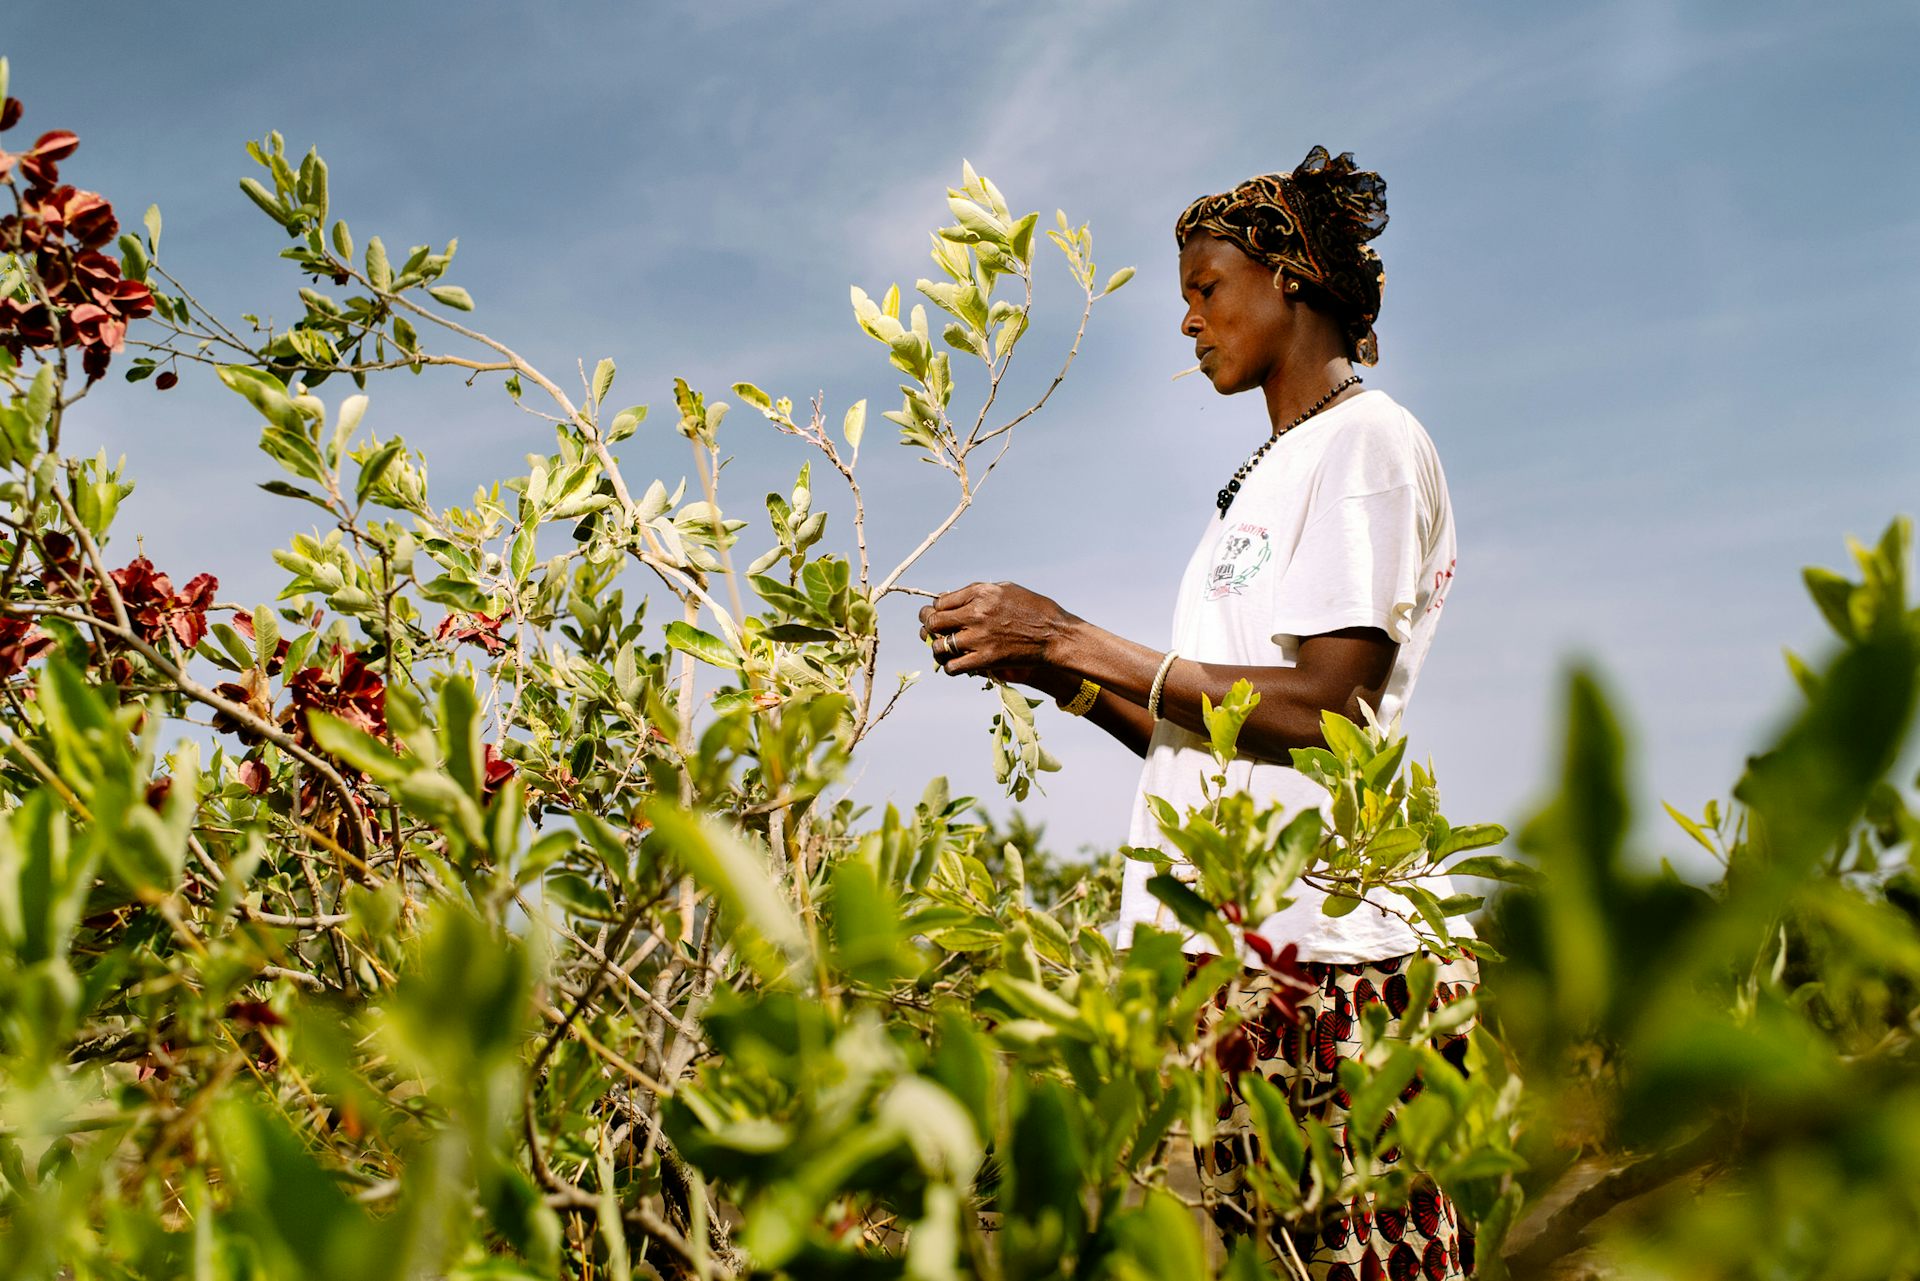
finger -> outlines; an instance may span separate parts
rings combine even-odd
[[[944,669],[948,675],[955,676],[971,674],[990,675],[996,664],[993,656],[964,650],[945,663]]]
[[[934,606],[930,604],[920,608],[917,614],[918,619],[924,624],[933,610]]]
[[[937,631],[953,630],[995,615],[995,601],[989,591],[977,591],[963,597],[957,592],[951,602],[946,598],[935,606],[927,621],[930,630]]]
[[[955,608],[969,601],[983,584],[974,582],[940,596],[936,598],[931,608],[935,613]]]

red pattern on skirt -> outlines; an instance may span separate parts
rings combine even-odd
[[[1242,1072],[1259,1072],[1290,1100],[1297,1119],[1316,1118],[1330,1129],[1343,1174],[1354,1168],[1346,1121],[1350,1099],[1337,1081],[1338,1062],[1360,1053],[1358,1014],[1372,1003],[1384,1003],[1391,1017],[1386,1035],[1394,1036],[1412,998],[1405,971],[1412,955],[1359,964],[1304,963],[1294,967],[1313,988],[1298,1000],[1299,1022],[1288,1023],[1274,994],[1279,980],[1265,970],[1247,972],[1234,1006],[1246,1022],[1220,1042],[1221,1062],[1229,1077],[1228,1095],[1213,1144],[1195,1153],[1202,1186],[1217,1202],[1213,1219],[1228,1240],[1248,1233],[1251,1211],[1242,1165],[1259,1154],[1250,1112],[1234,1084]],[[1403,1206],[1377,1207],[1371,1196],[1357,1197],[1341,1213],[1305,1230],[1288,1230],[1291,1247],[1317,1281],[1450,1281],[1473,1276],[1473,1232],[1447,1196],[1430,1182],[1420,1181]],[[1464,957],[1441,965],[1431,1010],[1479,990],[1478,964]],[[1434,1048],[1464,1074],[1468,1035],[1464,1028],[1435,1039]],[[1375,1151],[1376,1169],[1383,1171],[1399,1161],[1399,1149],[1386,1146]],[[1418,1096],[1423,1086],[1417,1076],[1399,1096],[1403,1104]],[[1287,1256],[1287,1247],[1276,1240],[1265,1243],[1275,1259]],[[1396,1116],[1389,1110],[1380,1134],[1389,1133]],[[1215,1006],[1225,1009],[1224,991]]]

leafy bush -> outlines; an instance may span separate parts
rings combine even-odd
[[[859,466],[866,404],[832,414],[737,383],[732,394],[811,457],[758,531],[721,501],[718,444],[729,406],[676,382],[672,427],[689,445],[696,488],[623,473],[618,448],[646,427],[646,406],[618,407],[611,359],[571,390],[460,318],[476,304],[449,276],[456,248],[361,246],[330,207],[326,164],[269,134],[242,189],[286,234],[301,307],[291,327],[234,329],[207,312],[163,265],[159,211],[124,236],[104,199],[59,184],[71,134],[0,158],[16,212],[0,226],[1,678],[0,749],[0,1250],[21,1277],[1135,1276],[1278,1275],[1250,1249],[1210,1258],[1180,1166],[1215,1126],[1231,1022],[1198,1016],[1242,971],[1226,960],[1190,972],[1177,936],[1144,930],[1124,956],[1108,943],[1117,860],[1073,878],[934,781],[914,809],[868,813],[834,787],[905,689],[876,691],[879,606],[950,529],[1072,364],[1094,304],[1132,275],[1099,276],[1086,226],[1054,222],[1082,315],[1059,373],[1032,405],[994,412],[1034,306],[1036,226],[968,166],[918,290],[947,317],[937,347],[924,306],[853,290],[855,320],[903,375],[900,440],[954,476],[955,505],[888,569],[871,557]],[[1904,523],[1863,560],[1867,581],[1810,580],[1844,645],[1819,671],[1797,663],[1809,709],[1693,833],[1726,860],[1727,880],[1706,892],[1625,861],[1619,736],[1591,678],[1573,680],[1562,791],[1519,838],[1533,864],[1473,853],[1455,871],[1511,882],[1479,944],[1451,939],[1445,920],[1479,901],[1434,902],[1414,879],[1504,833],[1443,818],[1435,781],[1388,728],[1327,718],[1325,746],[1295,755],[1336,797],[1328,816],[1259,812],[1239,795],[1161,821],[1200,875],[1154,882],[1184,923],[1238,953],[1228,921],[1268,909],[1303,879],[1344,903],[1386,895],[1437,953],[1469,946],[1494,965],[1465,1078],[1425,1044],[1475,1014],[1474,1000],[1432,1001],[1432,969],[1416,967],[1409,1043],[1369,1042],[1344,1084],[1385,1101],[1417,1069],[1434,1085],[1399,1115],[1397,1165],[1341,1179],[1325,1127],[1265,1111],[1257,1213],[1308,1230],[1362,1191],[1393,1201],[1425,1174],[1481,1224],[1482,1271],[1536,1273],[1617,1202],[1639,1198],[1606,1249],[1663,1275],[1746,1275],[1758,1249],[1805,1275],[1883,1276],[1912,1264],[1916,935],[1911,813],[1884,779],[1911,720],[1917,638]],[[127,378],[164,388],[203,365],[253,407],[281,495],[326,517],[273,555],[287,577],[277,602],[247,608],[108,548],[130,479],[72,442],[67,417],[128,344]],[[369,375],[446,366],[499,386],[552,431],[553,449],[457,508],[430,499],[426,462],[369,409]],[[1016,797],[1047,767],[1030,700],[1003,686],[990,744]],[[850,547],[833,552],[812,464],[847,487]],[[1208,712],[1223,768],[1250,703],[1243,687]],[[1844,1252],[1809,1245],[1864,1205],[1878,1217]],[[1698,1202],[1641,1196],[1694,1174],[1713,1175]],[[1508,1232],[1555,1180],[1581,1190]]]

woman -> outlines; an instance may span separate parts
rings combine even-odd
[[[1388,724],[1404,709],[1436,628],[1455,567],[1454,527],[1443,473],[1432,443],[1417,421],[1383,392],[1363,389],[1353,366],[1374,364],[1383,270],[1369,243],[1387,225],[1383,181],[1316,146],[1293,172],[1264,175],[1193,203],[1176,222],[1185,334],[1194,341],[1200,369],[1219,393],[1261,392],[1269,433],[1221,489],[1175,600],[1172,648],[1160,651],[1099,629],[1045,597],[1011,583],[974,583],[941,596],[919,616],[945,673],[1013,678],[1053,695],[1068,712],[1086,715],[1145,758],[1128,843],[1167,847],[1146,803],[1159,795],[1181,810],[1202,804],[1201,780],[1213,771],[1200,696],[1216,701],[1243,678],[1261,695],[1228,772],[1229,786],[1294,810],[1327,805],[1327,792],[1290,767],[1290,748],[1324,745],[1320,713],[1329,709],[1359,721],[1363,699]],[[1320,894],[1298,886],[1294,904],[1256,928],[1276,950],[1292,943],[1313,989],[1296,1020],[1286,1017],[1265,971],[1242,985],[1254,1069],[1288,1088],[1298,1115],[1319,1117],[1343,1138],[1346,1099],[1334,1080],[1335,1060],[1358,1053],[1357,1006],[1371,998],[1391,1001],[1419,944],[1400,918],[1370,904],[1337,919],[1322,915]],[[1330,1216],[1317,1233],[1269,1243],[1274,1252],[1300,1256],[1317,1278],[1426,1275],[1435,1281],[1472,1272],[1471,1237],[1451,1205],[1429,1185],[1401,1212],[1356,1203]],[[1231,1234],[1249,1225],[1235,1201],[1248,1118],[1236,1095],[1219,1143],[1200,1156],[1203,1184],[1220,1197],[1215,1219]],[[1125,947],[1140,922],[1171,929],[1172,918],[1144,889],[1151,868],[1135,861],[1126,868],[1117,941]],[[1443,965],[1440,991],[1447,1000],[1478,985],[1471,959]],[[1443,1049],[1459,1065],[1465,1038],[1455,1038]],[[1428,886],[1445,897],[1445,877]]]

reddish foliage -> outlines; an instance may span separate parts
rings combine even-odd
[[[43,566],[43,581],[48,591],[63,595],[73,595],[79,589],[84,572],[77,545],[68,535],[55,531],[49,531],[40,536]]]
[[[28,620],[9,615],[0,617],[0,679],[9,678],[19,673],[29,662],[54,644],[53,639]]]
[[[495,744],[487,743],[484,748],[483,757],[484,778],[483,783],[483,795],[489,798],[517,773],[517,768],[505,759]]]
[[[1298,944],[1289,943],[1277,953],[1265,936],[1249,930],[1244,935],[1246,943],[1260,958],[1263,964],[1277,979],[1269,1001],[1279,1010],[1288,1024],[1298,1022],[1301,1001],[1317,987],[1298,958]]]
[[[293,703],[288,715],[293,721],[295,735],[305,745],[313,742],[305,713],[314,710],[326,712],[377,737],[386,734],[384,710],[385,692],[383,682],[357,651],[341,651],[339,672],[336,676],[328,667],[313,666],[303,669],[288,680],[285,685]]]
[[[206,613],[217,590],[218,580],[209,574],[200,574],[190,581],[183,590],[176,592],[168,575],[157,571],[145,557],[139,557],[121,570],[109,571],[133,627],[142,638],[155,644],[169,634],[185,649],[197,646],[207,633]],[[112,603],[104,586],[97,587],[90,606],[97,617],[112,618]]]
[[[271,690],[266,676],[255,667],[242,672],[240,682],[225,682],[215,686],[215,694],[248,708],[260,721],[271,721],[273,715]],[[239,719],[217,709],[212,717],[215,730],[237,734],[244,743],[253,744],[260,742],[260,736],[246,727]],[[246,762],[241,766],[243,779],[247,779],[246,767],[249,763],[260,769],[262,784],[256,791],[264,790],[265,770],[258,762]]]
[[[239,779],[253,795],[257,796],[265,793],[270,781],[270,775],[265,765],[257,760],[248,759],[240,762],[236,771]]]
[[[263,1001],[237,1001],[229,1004],[225,1012],[227,1017],[248,1028],[285,1026],[285,1019]]]
[[[496,617],[477,612],[468,615],[450,614],[436,627],[435,639],[479,644],[489,655],[501,654],[508,648],[507,643],[499,634],[499,628],[507,615],[504,613]]]
[[[100,251],[120,230],[113,208],[100,194],[59,183],[58,164],[78,147],[79,139],[69,131],[44,132],[29,150],[18,154],[0,148],[0,180],[17,168],[28,183],[17,195],[17,211],[0,218],[0,253],[14,253],[33,264],[37,287],[28,299],[0,299],[0,345],[17,360],[25,349],[80,347],[84,372],[91,383],[104,375],[113,354],[123,350],[128,322],[151,313],[155,300],[145,283],[123,279],[120,264]],[[22,114],[18,100],[8,99],[0,111],[0,128],[9,127]]]

